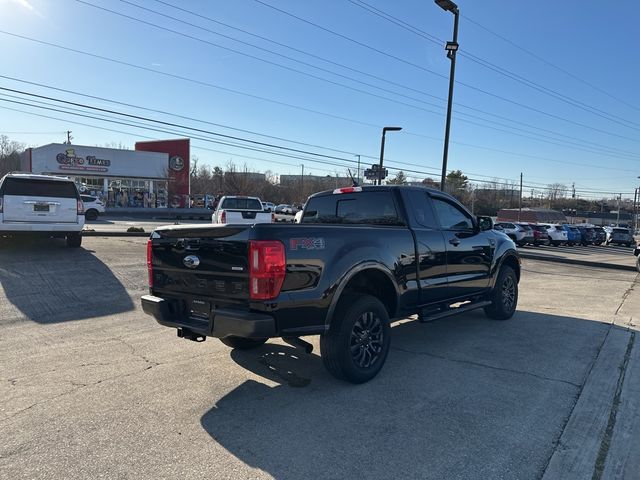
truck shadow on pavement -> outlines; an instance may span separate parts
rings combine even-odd
[[[308,355],[290,347],[271,343],[252,351],[232,351],[233,361],[268,381],[248,380],[217,401],[201,418],[201,425],[215,441],[244,463],[280,479],[321,478],[539,478],[554,449],[591,366],[611,326],[598,321],[520,311],[509,322],[490,321],[479,311],[424,325],[414,321],[395,324],[392,330],[392,349],[381,373],[369,383],[355,386],[332,378],[324,369],[319,355]]]
[[[2,239],[0,247],[0,322],[20,321],[25,317],[32,321],[43,324],[85,319],[121,313],[135,309],[134,305],[126,289],[112,271],[89,250],[82,248],[67,248],[64,239]],[[9,305],[5,304],[4,297],[8,301]]]

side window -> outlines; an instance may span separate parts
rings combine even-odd
[[[419,190],[407,189],[403,194],[403,196],[406,200],[407,213],[421,226],[431,229],[437,229],[438,225],[433,212],[427,193]]]
[[[441,227],[444,230],[469,230],[473,229],[473,222],[469,215],[453,204],[438,198],[432,198],[432,202]]]

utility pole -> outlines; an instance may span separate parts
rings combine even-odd
[[[73,138],[71,135],[72,131],[68,130],[67,133],[67,141],[66,143],[70,145]]]
[[[640,189],[640,188],[636,188],[634,191],[633,213],[633,232],[634,236],[638,227],[637,224],[637,210],[638,196]]]
[[[575,186],[575,182],[573,182],[572,185],[572,198],[576,198]],[[577,201],[576,199],[576,204],[574,218],[572,223],[574,224],[576,223],[577,211]]]
[[[304,164],[301,164],[302,169],[301,172],[301,193],[303,200],[304,198]]]
[[[357,175],[357,182],[359,186],[361,182],[360,179],[360,159],[361,155],[359,154],[354,155],[358,158]]]
[[[619,194],[617,200],[617,215],[616,226],[619,226],[620,207],[621,195],[622,194]]]
[[[523,174],[521,171],[520,176],[520,186],[519,205],[518,220],[520,223],[521,219],[522,201],[523,179]]]

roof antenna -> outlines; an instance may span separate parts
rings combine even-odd
[[[353,187],[357,187],[359,186],[357,181],[353,176],[349,168],[348,167],[348,172],[350,177],[352,181],[352,185]]]

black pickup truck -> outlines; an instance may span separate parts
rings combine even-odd
[[[262,345],[269,338],[280,337],[286,342],[311,352],[311,345],[299,337],[319,334],[323,364],[336,377],[355,383],[367,382],[379,372],[390,349],[390,321],[416,314],[423,322],[482,307],[488,317],[502,320],[510,318],[516,309],[521,262],[513,242],[504,233],[493,230],[490,217],[475,217],[452,197],[439,191],[414,186],[344,187],[309,197],[300,224],[210,225],[186,225],[161,227],[153,232],[148,243],[147,256],[150,294],[142,297],[143,310],[163,325],[176,328],[179,337],[201,342],[211,335],[232,348],[247,349]]]

